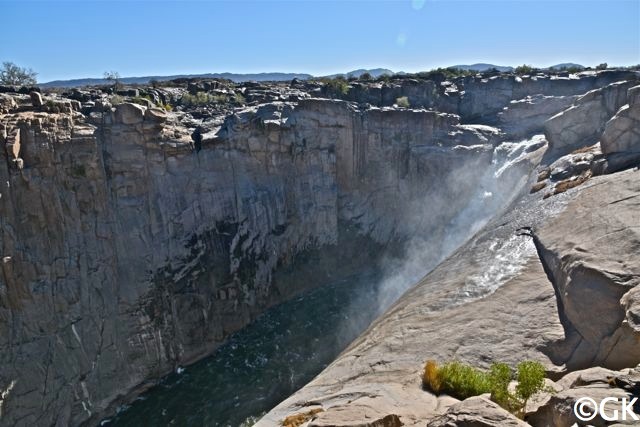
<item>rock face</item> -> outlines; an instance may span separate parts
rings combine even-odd
[[[597,187],[592,185],[581,192],[580,201],[569,205],[566,211],[538,234],[537,247],[558,293],[561,316],[566,319],[565,326],[575,328],[577,341],[575,349],[566,364],[571,369],[593,366],[601,366],[617,369],[640,364],[640,330],[637,323],[638,315],[638,293],[640,281],[640,258],[636,255],[640,244],[640,231],[637,226],[640,222],[639,206],[640,178],[636,172],[603,182]]]
[[[75,91],[68,100],[46,96],[37,110],[28,95],[0,93],[0,140],[7,160],[0,165],[0,238],[2,253],[0,284],[0,357],[1,423],[22,426],[91,424],[173,369],[203,357],[267,307],[314,285],[351,273],[389,252],[409,258],[414,248],[422,248],[419,271],[427,271],[452,252],[457,251],[412,290],[319,377],[261,421],[262,425],[275,425],[313,399],[322,410],[311,425],[409,425],[442,415],[454,400],[430,395],[419,388],[417,373],[425,359],[456,357],[485,366],[494,358],[514,363],[524,356],[542,361],[549,367],[577,361],[568,354],[578,344],[615,368],[634,358],[605,355],[607,350],[621,348],[636,351],[637,310],[635,261],[630,257],[620,266],[607,264],[598,286],[614,313],[604,329],[585,326],[579,309],[572,310],[574,284],[584,279],[575,263],[564,264],[567,248],[541,231],[537,234],[551,260],[540,263],[532,239],[512,233],[519,226],[546,225],[547,210],[555,212],[574,194],[555,196],[530,208],[511,209],[528,187],[548,144],[542,135],[530,135],[576,95],[619,80],[632,81],[635,75],[626,72],[586,75],[580,78],[468,78],[449,82],[416,79],[405,83],[365,84],[351,92],[351,101],[317,98],[326,89],[249,86],[241,88],[254,105],[242,106],[235,87],[192,85],[187,89],[148,89],[146,107],[130,101],[112,107],[105,97]],[[589,202],[609,201],[622,212],[603,210],[602,220],[619,229],[632,221],[634,176],[624,175],[627,188],[614,183],[592,187]],[[203,89],[236,99],[226,104],[171,111],[153,107]],[[408,96],[412,104],[440,110],[384,108],[397,96]],[[506,225],[497,222],[455,251],[497,214]],[[553,280],[564,307],[559,311],[548,271],[558,271]],[[445,324],[476,324],[478,329],[443,330]],[[405,289],[389,288],[384,298],[391,302]],[[593,340],[611,333],[610,343],[596,348]],[[636,234],[627,232],[626,248],[636,248]],[[597,188],[606,188],[621,201],[599,196]],[[607,254],[581,243],[596,258]],[[536,105],[536,112],[527,117],[526,104]],[[383,108],[356,104],[366,99]],[[557,256],[557,270],[547,270]],[[580,342],[572,332],[585,334]]]
[[[605,128],[608,121],[621,107],[627,103],[627,90],[636,84],[634,80],[622,82],[617,82],[600,89],[595,89],[578,98],[572,106],[549,119],[545,124],[545,134],[550,144],[550,153],[556,156],[564,155],[578,148],[597,142]]]
[[[601,145],[603,153],[608,154],[622,152],[640,152],[640,86],[636,86],[629,89],[627,95],[628,104],[624,105],[617,111],[616,115],[607,122],[603,133],[601,137]]]

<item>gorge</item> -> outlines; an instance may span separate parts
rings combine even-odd
[[[284,319],[302,304],[329,351],[292,388],[259,412],[272,409],[256,425],[279,426],[288,415],[319,409],[308,425],[425,425],[460,404],[421,390],[419,375],[426,358],[457,358],[484,367],[496,359],[514,363],[526,357],[543,362],[551,379],[559,383],[579,370],[597,366],[618,371],[640,364],[637,286],[640,275],[638,223],[639,162],[640,74],[632,69],[522,76],[509,73],[454,77],[437,74],[345,83],[346,87],[325,81],[278,83],[236,83],[220,80],[182,80],[156,87],[98,88],[43,94],[33,88],[0,88],[0,141],[5,148],[0,174],[0,237],[2,244],[2,274],[0,278],[0,425],[97,425],[163,378],[235,342],[225,340],[255,320]],[[557,396],[533,409],[528,419],[546,421],[562,412],[548,403],[573,387],[568,385]],[[313,336],[314,325],[297,330],[300,348]],[[323,290],[334,298],[328,306],[313,297]],[[314,324],[323,307],[337,316]],[[319,351],[312,351],[297,362],[302,366]],[[275,392],[267,385],[264,398]],[[516,233],[525,226],[529,236]]]

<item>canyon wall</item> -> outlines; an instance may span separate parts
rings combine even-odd
[[[603,73],[558,83],[523,83],[514,79],[482,79],[425,84],[437,90],[416,93],[416,105],[435,106],[444,111],[368,106],[361,97],[347,101],[296,95],[297,101],[274,100],[236,109],[220,117],[198,137],[192,138],[194,122],[190,115],[126,102],[113,107],[95,102],[88,112],[77,100],[57,99],[44,102],[38,95],[0,94],[0,134],[5,160],[0,166],[0,237],[2,245],[2,274],[0,278],[0,424],[5,425],[90,425],[172,370],[209,354],[230,334],[248,323],[269,306],[309,288],[351,273],[391,253],[402,258],[415,241],[424,253],[419,259],[425,272],[467,240],[495,215],[505,211],[527,189],[547,144],[540,134],[546,119],[566,108],[579,92],[636,76],[625,73]],[[539,109],[520,127],[522,105]],[[537,88],[520,93],[512,89],[524,85]]]
[[[102,115],[85,116],[70,108],[65,112],[41,112],[25,107],[26,100],[17,99],[22,106],[1,117],[7,157],[0,170],[3,187],[0,202],[3,265],[0,317],[0,382],[6,393],[2,403],[2,422],[8,425],[75,425],[98,418],[156,379],[211,352],[224,338],[250,321],[267,306],[312,286],[353,271],[382,253],[383,248],[401,247],[404,239],[419,231],[413,223],[415,200],[431,201],[435,217],[423,222],[423,233],[447,222],[475,196],[476,181],[456,179],[456,170],[488,170],[492,161],[496,130],[463,128],[455,115],[424,111],[362,110],[344,101],[310,100],[295,104],[273,103],[243,110],[227,118],[217,132],[205,134],[202,149],[194,151],[189,132],[173,114],[125,103]]]

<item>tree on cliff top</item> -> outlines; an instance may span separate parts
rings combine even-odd
[[[3,62],[2,67],[0,70],[0,84],[7,85],[13,85],[17,86],[22,85],[33,85],[37,83],[36,77],[37,73],[30,69],[18,66],[11,62]]]
[[[120,85],[120,74],[116,71],[108,71],[104,72],[104,79],[112,83],[113,85],[114,90],[118,90]]]

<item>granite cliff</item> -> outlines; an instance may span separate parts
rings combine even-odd
[[[0,141],[5,147],[0,173],[0,237],[3,249],[0,282],[0,424],[5,425],[92,425],[167,373],[211,353],[225,339],[271,305],[387,256],[410,260],[418,247],[422,275],[438,265],[319,377],[264,418],[260,425],[278,425],[285,416],[311,404],[324,409],[316,425],[355,425],[371,407],[380,417],[408,424],[435,417],[449,406],[419,388],[417,376],[427,353],[485,364],[498,357],[511,362],[524,355],[543,361],[556,373],[598,365],[618,370],[639,364],[635,290],[638,278],[636,201],[638,173],[620,171],[638,163],[638,75],[627,70],[564,76],[525,76],[400,78],[389,82],[352,82],[346,92],[319,82],[236,84],[214,80],[177,82],[174,87],[125,89],[117,102],[102,90],[68,92],[61,95],[3,87],[0,96]],[[590,325],[579,290],[585,281],[599,295],[602,324]],[[484,321],[487,337],[479,338],[476,328],[453,327],[441,336],[437,324],[461,325]],[[181,101],[204,94],[226,101],[193,106]],[[576,217],[584,226],[569,240],[563,232]],[[382,296],[386,305],[407,289],[392,287]],[[515,228],[532,227],[531,237],[513,235]],[[394,105],[399,97],[407,97],[412,109]],[[170,113],[158,105],[181,104]]]

